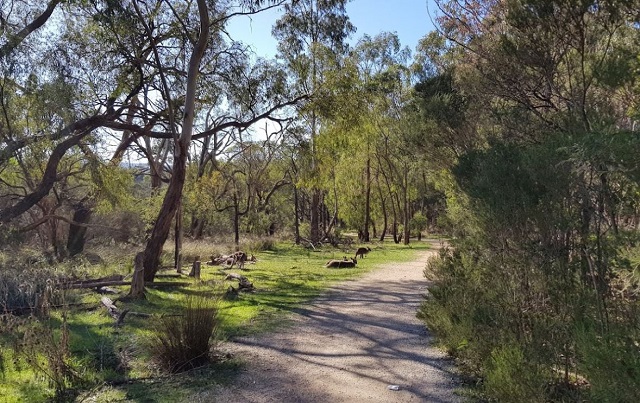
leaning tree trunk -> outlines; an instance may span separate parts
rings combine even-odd
[[[174,159],[173,174],[158,217],[153,228],[145,249],[144,266],[145,271],[144,276],[145,281],[152,282],[159,268],[160,262],[160,257],[164,245],[168,237],[174,217],[178,207],[182,194],[183,187],[186,176],[187,148],[183,148],[181,142],[178,142]]]
[[[385,200],[383,196],[381,187],[379,185],[378,188],[380,196],[381,206],[381,207],[383,215],[383,223],[382,230],[380,238],[380,242],[383,242],[385,238],[388,226],[388,217]]]
[[[153,281],[159,268],[160,258],[161,253],[171,228],[171,224],[181,198],[186,175],[186,167],[193,130],[193,125],[195,114],[195,104],[197,77],[200,63],[206,49],[209,35],[209,18],[206,0],[197,0],[200,23],[200,33],[189,62],[184,108],[184,115],[181,135],[173,140],[175,144],[173,170],[172,175],[161,209],[146,246],[144,253],[144,281]]]

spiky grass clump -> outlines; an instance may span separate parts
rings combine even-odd
[[[201,366],[210,361],[211,353],[215,345],[219,321],[217,316],[218,312],[218,302],[209,298],[197,297],[189,297],[186,301],[186,305],[183,314],[179,316],[168,316],[160,318],[155,329],[152,347],[156,359],[160,366],[172,373],[180,372]]]

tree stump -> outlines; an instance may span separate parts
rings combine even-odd
[[[131,283],[131,288],[127,298],[145,298],[144,289],[145,285],[144,276],[144,252],[139,252],[136,256],[134,260],[134,271]]]

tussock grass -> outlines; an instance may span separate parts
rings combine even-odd
[[[154,325],[155,333],[150,346],[154,356],[160,365],[172,373],[181,372],[198,367],[209,362],[214,345],[218,325],[217,312],[217,301],[204,297],[189,296],[186,300],[186,306],[181,316],[168,316],[160,317]]]

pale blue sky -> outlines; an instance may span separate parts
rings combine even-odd
[[[347,4],[347,12],[352,23],[358,29],[349,42],[354,43],[365,34],[372,36],[384,31],[397,33],[403,46],[408,46],[413,52],[420,38],[434,29],[427,8],[427,3],[432,16],[436,10],[433,0],[353,0]],[[281,10],[270,10],[248,18],[234,18],[228,28],[233,38],[252,45],[257,55],[261,57],[273,57],[276,52],[277,43],[271,35],[271,27],[281,14]]]

